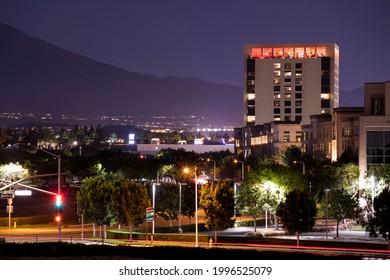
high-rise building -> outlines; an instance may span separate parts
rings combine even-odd
[[[245,126],[252,126],[277,121],[290,121],[310,124],[310,115],[333,114],[333,108],[338,107],[339,101],[339,47],[333,43],[314,43],[312,44],[249,44],[244,46],[244,62],[245,66],[244,89],[244,114]]]

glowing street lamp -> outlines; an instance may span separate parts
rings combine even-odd
[[[196,163],[194,167],[195,179],[195,247],[198,247],[198,191],[197,184],[198,186],[197,180],[198,182],[197,173],[197,165],[202,163],[204,162],[198,162],[200,163]],[[189,168],[184,168],[183,171],[185,173],[189,173]]]
[[[214,182],[216,179],[216,161],[211,159],[207,159],[207,162],[211,162],[210,161],[214,163]]]
[[[294,163],[298,163],[302,164],[303,168],[302,173],[303,171],[303,175],[305,175],[305,163],[301,161],[294,161]]]
[[[180,183],[179,181],[179,230],[178,228],[179,233],[183,233],[183,231],[181,227],[181,216],[182,208],[181,210],[182,194],[182,185],[187,185],[187,183]]]

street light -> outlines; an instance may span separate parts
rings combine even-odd
[[[183,231],[181,227],[181,204],[182,198],[181,200],[182,194],[182,185],[188,185],[185,183],[180,183],[179,181],[179,233],[183,233]]]
[[[156,211],[155,208],[155,198],[156,186],[160,186],[159,179],[159,171],[163,168],[161,168],[157,170],[156,179],[156,184],[154,181],[152,184],[152,191],[153,195],[152,206],[154,211]],[[153,219],[152,222],[152,233],[151,240],[153,243],[153,238],[155,231],[155,219]]]
[[[39,150],[52,156],[58,159],[58,171],[57,190],[57,196],[60,196],[61,194],[61,156],[59,155],[54,154],[48,151],[33,145],[24,143],[16,143],[15,146],[24,145],[29,147],[33,147],[35,149]],[[59,241],[61,238],[61,218],[58,222],[58,235]],[[60,215],[60,208],[58,208],[58,211],[57,216]]]
[[[216,161],[211,159],[207,159],[207,163],[208,162],[212,161],[214,164],[214,182],[216,179]]]
[[[198,247],[198,197],[197,180],[197,165],[200,164],[205,163],[203,162],[198,162],[200,163],[196,163],[194,167],[195,175],[195,247]],[[189,171],[188,167],[183,170],[184,173],[188,173]]]
[[[298,163],[302,164],[303,168],[303,175],[305,175],[305,163],[301,161],[294,161],[294,163]]]
[[[330,189],[328,188],[325,189],[326,199],[326,203],[325,201],[326,205],[326,239],[328,239],[328,192],[330,192]]]
[[[234,162],[235,163],[241,163],[241,179],[243,182],[244,178],[244,162],[243,161],[239,161],[235,159]]]

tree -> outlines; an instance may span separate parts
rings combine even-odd
[[[241,214],[250,216],[253,220],[254,224],[254,232],[256,232],[256,220],[260,215],[261,211],[263,210],[263,206],[261,190],[259,186],[248,184],[243,183],[239,188],[237,195],[237,207]]]
[[[377,236],[377,232],[384,238],[388,240],[388,250],[390,250],[390,188],[386,188],[381,192],[379,196],[374,199],[374,206],[375,214],[369,221],[368,225],[366,226],[366,230],[369,231],[371,236]]]
[[[338,188],[331,191],[330,197],[328,203],[329,203],[328,210],[331,217],[335,218],[337,223],[336,230],[336,236],[339,237],[339,224],[341,220],[351,217],[353,217],[359,213],[359,206],[357,198],[352,195],[347,190],[342,188]]]
[[[170,222],[171,227],[173,220],[178,219],[179,205],[179,192],[177,184],[167,183],[162,183],[158,188],[156,199],[156,208],[155,210],[157,215],[161,217]]]
[[[233,226],[234,224],[234,219],[232,219],[234,214],[234,196],[233,192],[232,185],[227,182],[216,182],[216,183],[204,185],[201,190],[201,194],[200,205],[203,207],[205,215],[204,219],[205,223],[205,227],[210,230],[214,230],[214,242],[217,242],[217,230],[224,230]]]
[[[256,220],[260,215],[261,212],[266,210],[273,214],[275,218],[275,228],[278,229],[277,212],[277,206],[283,201],[285,196],[285,192],[297,187],[305,185],[305,181],[300,174],[291,171],[288,167],[272,163],[267,161],[263,161],[252,171],[245,177],[245,180],[238,189],[237,200],[237,205],[241,213],[252,217],[254,221],[254,231],[256,231]]]
[[[144,184],[140,182],[128,181],[116,181],[113,191],[112,200],[112,204],[115,214],[115,219],[121,224],[123,224],[129,227],[129,239],[132,240],[133,227],[137,226],[140,224],[144,223],[146,216],[146,209],[150,204],[148,197],[147,190]]]
[[[296,189],[286,194],[286,200],[279,205],[277,212],[277,214],[280,218],[284,228],[291,233],[295,232],[297,236],[297,247],[299,247],[299,233],[310,231],[314,226],[317,212],[316,205],[314,200],[308,191],[303,191]]]
[[[113,216],[112,205],[112,196],[113,186],[112,182],[108,179],[100,176],[84,178],[83,185],[80,189],[77,194],[77,199],[80,205],[81,210],[81,214],[85,215],[85,218],[93,222],[95,227],[95,223],[99,225],[105,225],[109,224]],[[105,230],[104,232],[105,236],[106,234]]]

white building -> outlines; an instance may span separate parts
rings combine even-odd
[[[249,44],[244,46],[244,60],[245,70],[244,83],[245,125],[249,126],[267,123],[274,121],[296,121],[306,124],[310,123],[310,115],[325,114],[332,114],[333,108],[338,107],[339,101],[339,47],[334,43],[314,44]]]

